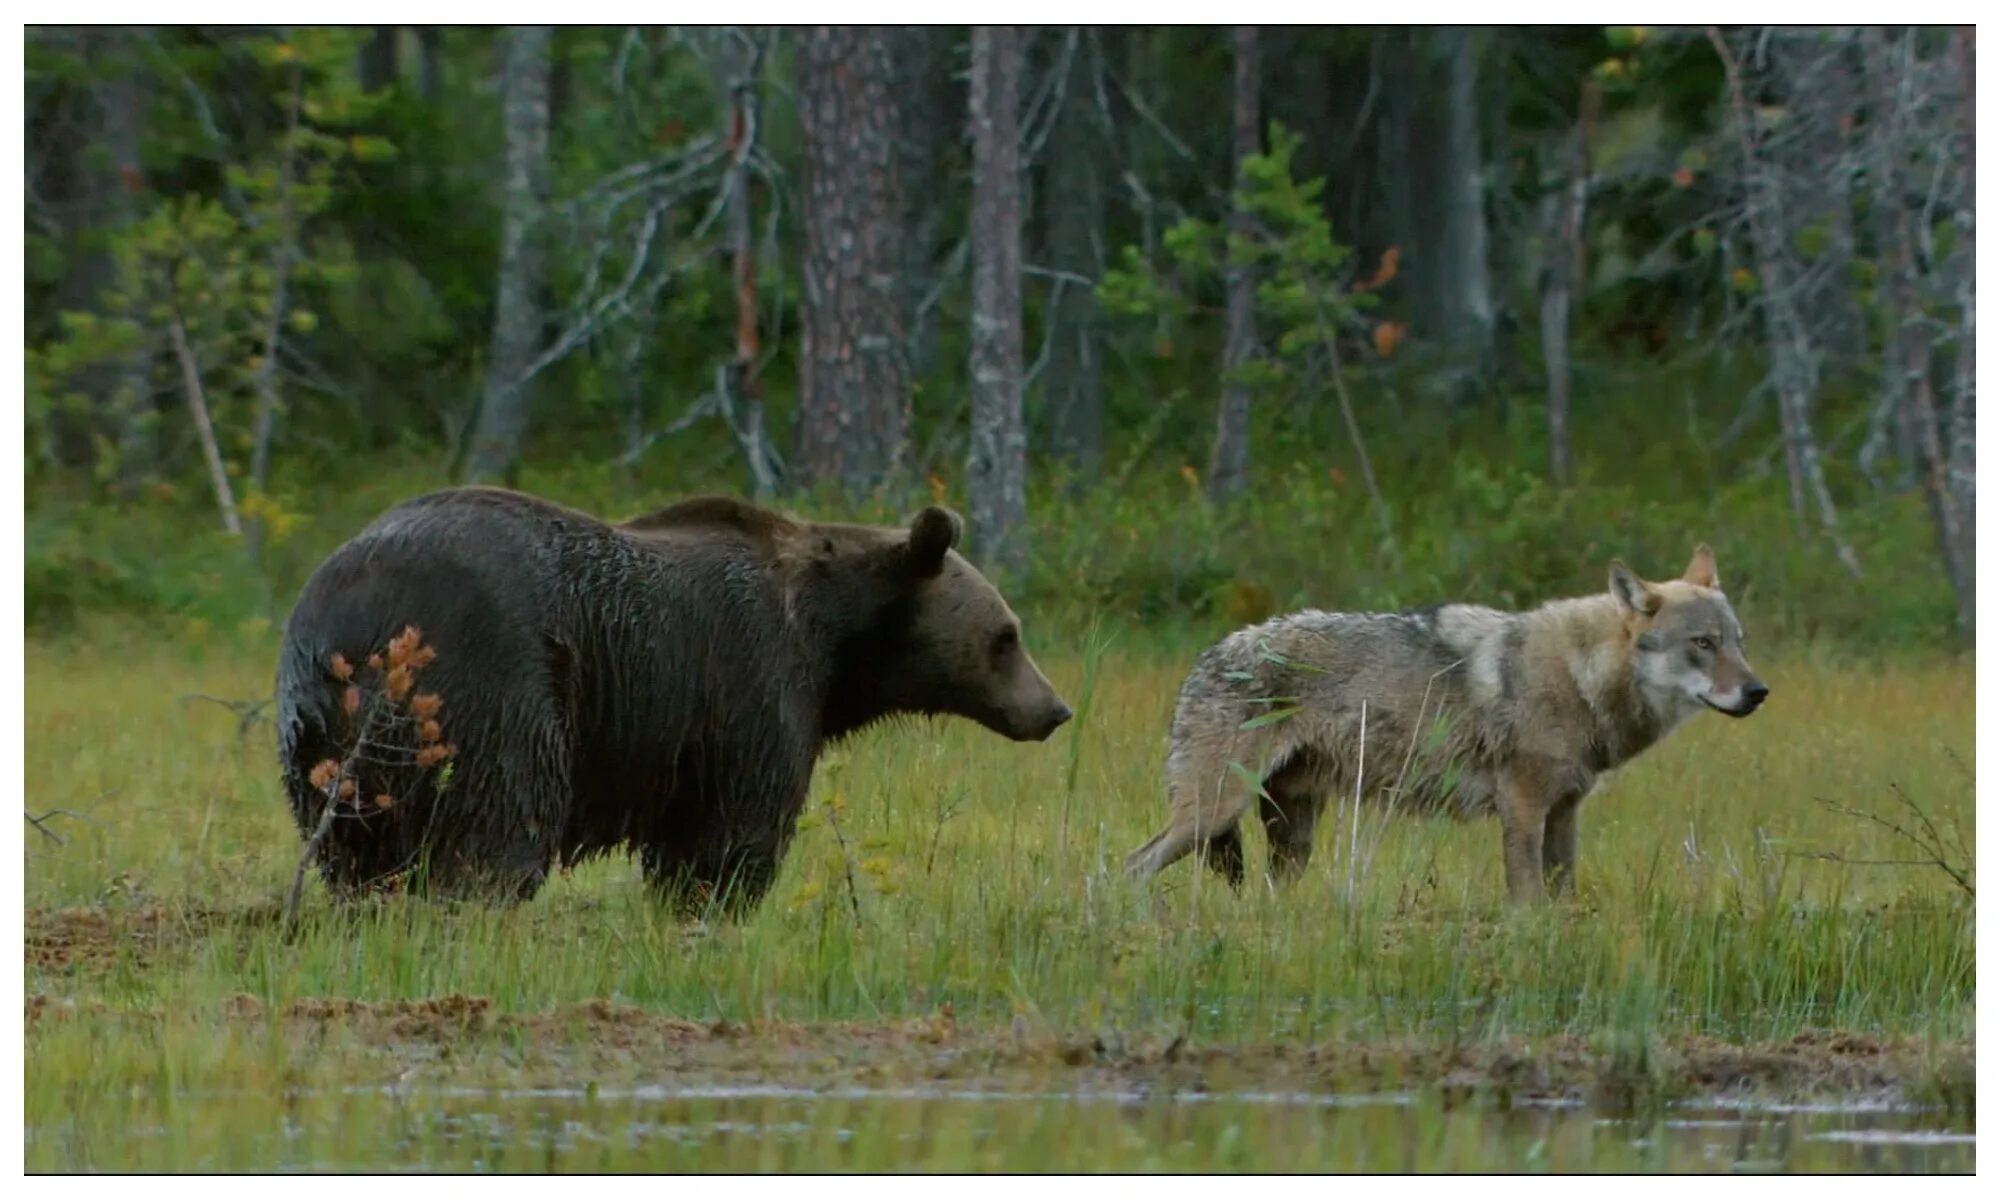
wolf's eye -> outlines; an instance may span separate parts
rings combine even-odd
[[[1698,648],[1705,651],[1712,651],[1716,644],[1714,639],[1705,635],[1697,636],[1692,639],[1693,644]]]

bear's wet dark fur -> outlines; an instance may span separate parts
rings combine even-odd
[[[336,652],[358,666],[409,624],[437,654],[418,686],[443,698],[440,720],[457,753],[441,793],[436,771],[363,764],[361,794],[392,793],[392,808],[336,819],[321,846],[318,867],[336,892],[362,891],[402,872],[416,885],[449,894],[532,896],[552,866],[623,848],[638,853],[648,879],[685,908],[716,895],[739,908],[768,889],[794,830],[822,744],[893,713],[962,714],[1017,740],[1046,738],[1070,714],[1019,643],[1018,622],[996,590],[953,550],[961,523],[945,509],[926,509],[907,530],[803,522],[724,497],[699,497],[615,526],[528,494],[467,487],[425,495],[389,511],[323,563],[306,585],[287,628],[276,688],[283,777],[302,833],[317,826],[323,799],[307,778],[317,762],[344,754],[354,736],[331,665]]]

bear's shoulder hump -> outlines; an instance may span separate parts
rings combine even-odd
[[[773,552],[800,528],[798,523],[784,516],[732,497],[703,494],[621,522],[618,528],[637,535],[732,533],[743,537]]]

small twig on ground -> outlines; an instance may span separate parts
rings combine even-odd
[[[925,872],[926,876],[931,876],[945,826],[958,812],[965,795],[962,790],[946,798],[941,789],[937,817],[932,840],[926,859]]]
[[[838,805],[828,804],[828,823],[834,834],[841,854],[843,870],[855,922],[857,929],[862,925],[862,915],[858,895],[858,886],[854,877],[853,859],[838,822]]]
[[[238,737],[243,737],[260,722],[268,719],[265,713],[275,698],[265,698],[261,700],[235,700],[198,693],[192,693],[181,696],[182,701],[200,700],[215,704],[228,709],[238,717]]]
[[[282,922],[288,940],[295,932],[306,876],[313,858],[332,827],[337,813],[334,795],[329,795],[316,828],[306,843],[299,858],[285,907]]]

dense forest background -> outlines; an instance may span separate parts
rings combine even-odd
[[[1601,586],[1610,556],[1663,576],[1706,538],[1746,619],[1761,636],[1833,648],[1947,647],[1972,640],[1975,433],[1973,36],[1970,29],[1872,28],[282,28],[32,27],[26,31],[28,621],[43,633],[114,611],[194,634],[265,635],[319,557],[396,499],[464,479],[512,484],[618,517],[700,490],[734,491],[815,515],[892,520],[936,498],[968,514],[971,557],[1003,575],[1029,618],[1075,633],[1105,619],[1206,632],[1290,606],[1388,607],[1457,597],[1511,605]]]

